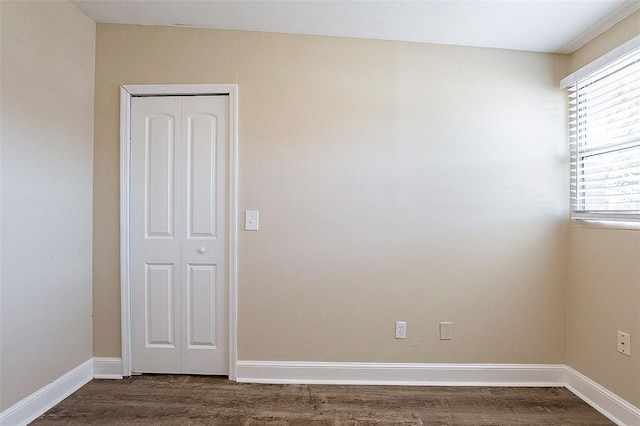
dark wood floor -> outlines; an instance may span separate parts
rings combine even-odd
[[[610,421],[564,388],[436,387],[303,385],[268,385],[236,383],[220,377],[159,375],[144,375],[122,380],[94,380],[36,420],[33,425],[268,425],[514,425],[612,425]]]

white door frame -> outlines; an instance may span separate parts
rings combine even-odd
[[[228,215],[228,240],[227,244],[228,254],[227,266],[228,288],[228,317],[229,379],[236,380],[237,348],[237,247],[238,225],[238,84],[187,84],[185,85],[121,85],[120,108],[120,241],[121,283],[121,314],[122,372],[123,376],[131,376],[131,261],[130,238],[130,183],[131,157],[130,152],[131,118],[131,99],[135,96],[197,95],[229,95],[228,179],[227,186],[229,196]]]

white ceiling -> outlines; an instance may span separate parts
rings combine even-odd
[[[366,38],[499,48],[543,52],[571,53],[587,42],[639,8],[640,0],[481,0],[463,1],[457,0],[387,1],[271,0],[236,1],[202,0],[71,0],[74,4],[95,22],[171,26],[188,26],[208,28]]]

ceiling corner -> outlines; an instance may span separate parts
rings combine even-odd
[[[580,48],[624,19],[636,11],[640,9],[640,0],[631,0],[629,1],[625,1],[623,4],[590,28],[560,48],[556,53],[565,54],[572,54]]]

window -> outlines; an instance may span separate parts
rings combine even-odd
[[[572,218],[579,219],[640,221],[640,49],[636,49],[607,65],[576,80],[569,88],[571,167],[571,203]]]

